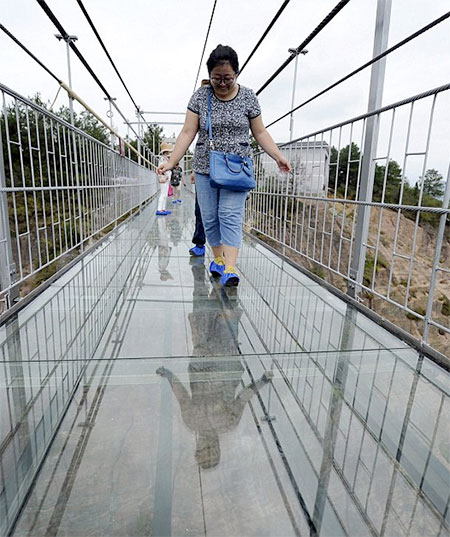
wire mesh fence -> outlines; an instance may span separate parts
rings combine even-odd
[[[86,368],[96,350],[114,311],[123,304],[130,282],[141,279],[152,256],[142,255],[142,247],[152,223],[141,212],[128,225],[115,228],[110,240],[106,240],[66,273],[59,285],[44,291],[36,300],[36,307],[26,308],[0,327],[0,383],[2,387],[2,411],[0,433],[0,520],[0,535],[6,535],[11,527],[63,418],[80,384],[86,381]],[[78,404],[77,412],[86,419],[85,404]]]
[[[155,173],[81,131],[37,104],[0,85],[1,98],[0,129],[0,313],[6,310],[19,298],[77,254],[92,240],[156,193],[158,187]]]
[[[263,152],[255,156],[257,186],[247,204],[246,217],[247,228],[308,269],[360,301],[422,341],[447,354],[450,348],[450,254],[449,201],[450,197],[449,158],[450,124],[448,114],[450,102],[450,86],[446,85],[279,146],[292,164],[291,173],[281,175],[274,162]],[[366,138],[369,128],[378,132],[373,147],[367,149]]]

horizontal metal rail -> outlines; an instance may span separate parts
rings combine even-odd
[[[444,354],[450,354],[450,225],[450,155],[443,148],[450,148],[448,111],[450,104],[450,83],[278,146],[291,163],[292,169],[289,174],[280,174],[276,165],[265,152],[258,152],[254,157],[257,185],[246,206],[246,227],[277,249],[342,291],[358,287],[358,300],[415,337],[418,342],[432,347]],[[367,119],[372,118],[379,124],[379,139],[373,157],[373,184],[372,201],[360,200],[359,195]],[[369,207],[371,211],[368,235],[364,240],[364,274],[360,285],[351,269],[354,253],[359,207]]]
[[[86,367],[96,351],[110,318],[124,300],[123,291],[128,281],[141,277],[152,256],[138,256],[142,251],[142,238],[148,234],[151,224],[143,213],[137,213],[129,225],[119,226],[112,231],[110,239],[102,241],[94,251],[82,256],[81,265],[68,271],[63,285],[42,292],[40,307],[27,315],[14,315],[3,326],[2,340],[0,344],[1,378],[5,404],[0,442],[0,467],[10,464],[11,472],[0,472],[0,490],[9,492],[0,497],[3,516],[0,520],[0,535],[6,535],[13,526],[33,481],[46,457],[55,435],[78,389],[85,395],[85,390],[80,387]]]
[[[339,203],[339,201],[343,204],[357,205],[377,207],[381,207],[389,209],[397,209],[399,204],[395,204],[361,201],[362,200],[340,199],[325,197],[323,198],[315,196],[306,196],[298,194],[292,196],[292,199],[296,199],[306,201],[315,201],[319,200],[325,202]],[[424,206],[420,208],[414,205],[403,205],[402,209],[406,211],[418,211],[439,214],[450,214],[450,209],[441,207],[430,207]],[[277,192],[273,193],[265,192],[261,192],[261,196],[268,196],[275,197],[279,196],[284,198],[286,193]]]
[[[158,183],[155,172],[128,158],[44,108],[0,84],[1,109],[0,114],[0,315],[12,307],[16,302],[78,254],[89,244],[121,219],[157,193]]]
[[[324,132],[334,130],[341,127],[352,124],[370,117],[377,116],[384,112],[398,108],[404,105],[409,104],[427,97],[436,95],[439,93],[447,91],[450,89],[450,83],[440,86],[401,100],[373,111],[360,115],[333,125],[324,130],[319,130],[304,136],[294,139],[278,146],[281,147],[289,146],[299,141],[311,138]],[[377,157],[378,160],[386,157]]]

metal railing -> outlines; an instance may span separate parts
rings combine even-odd
[[[10,308],[18,299],[59,268],[71,257],[81,252],[86,245],[131,211],[137,208],[157,192],[158,184],[154,172],[115,151],[38,105],[0,84],[1,99],[0,126],[0,313]]]
[[[404,513],[402,501],[394,491],[401,484],[406,487],[420,514],[414,509],[401,521],[409,527],[416,525],[424,513],[445,531],[449,493],[447,485],[449,473],[439,454],[438,439],[445,436],[449,414],[445,407],[449,389],[434,376],[439,366],[432,366],[420,353],[405,345],[352,307],[332,298],[328,292],[287,264],[281,270],[278,258],[253,253],[254,244],[245,243],[240,267],[248,283],[240,293],[240,299],[252,328],[266,347],[261,353],[259,366],[256,360],[246,360],[255,378],[270,368],[276,371],[270,389],[259,394],[265,416],[277,417],[271,422],[299,490],[318,534],[324,519],[334,519],[334,527],[342,526],[342,534],[359,535],[384,535],[386,523]],[[340,517],[341,498],[348,496],[345,509],[350,518]],[[288,423],[293,433],[289,442],[284,426]],[[380,468],[385,466],[391,469],[385,475]],[[417,408],[422,408],[425,400],[427,407],[423,414]],[[351,533],[346,524],[352,519]],[[326,497],[330,510],[324,509]]]
[[[447,354],[450,348],[450,240],[449,219],[450,183],[448,117],[450,98],[449,84],[322,130],[280,146],[293,166],[290,175],[280,175],[275,163],[263,152],[255,156],[257,186],[247,204],[246,215],[247,228],[287,256],[413,335],[419,341]],[[371,152],[369,165],[364,166],[363,148],[369,121],[378,131],[378,140]]]
[[[131,281],[142,279],[152,255],[142,255],[143,243],[147,254],[156,247],[147,238],[153,222],[140,212],[126,226],[118,226],[107,240],[81,258],[80,262],[65,274],[60,285],[46,289],[35,301],[37,307],[25,308],[0,327],[1,340],[0,349],[0,383],[4,391],[0,443],[0,535],[8,535],[22,504],[71,402],[77,390],[86,383],[86,368],[96,351],[112,316],[126,301],[126,293]],[[77,405],[77,412],[83,413],[84,404]]]
[[[411,350],[385,351],[378,349],[365,351],[364,356],[357,352],[287,354],[274,358],[276,369],[271,389],[260,394],[265,415],[277,417],[271,423],[293,477],[313,526],[319,535],[322,526],[341,528],[333,534],[354,535],[412,535],[424,518],[445,535],[449,529],[443,514],[448,510],[448,470],[442,461],[436,439],[445,434],[448,417],[443,404],[447,397],[447,392],[428,375],[422,358],[410,356]],[[426,396],[433,402],[429,421],[417,410]],[[263,358],[258,369],[252,362],[252,372],[255,377],[271,365],[271,360]],[[410,498],[411,508],[406,515],[404,508],[405,497]],[[287,384],[290,394],[284,390]]]

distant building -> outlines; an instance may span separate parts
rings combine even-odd
[[[170,143],[174,145],[176,143],[177,137],[174,132],[172,135],[173,136],[163,136],[165,137],[161,140],[164,142]]]
[[[290,186],[289,193],[316,196],[322,196],[326,195],[328,189],[329,173],[330,147],[325,141],[300,141],[289,145],[277,144],[282,152],[290,162],[292,167],[292,172],[289,176]]]

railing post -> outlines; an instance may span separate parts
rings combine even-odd
[[[351,351],[353,347],[355,335],[356,319],[357,314],[355,309],[347,304],[346,309],[345,317],[343,317],[343,325],[339,351],[336,358],[336,364],[331,385],[332,388],[328,406],[328,412],[323,439],[323,447],[322,458],[319,473],[313,512],[313,523],[318,535],[320,535],[326,507],[330,481],[336,447],[336,441],[344,400],[344,394],[346,386],[350,361],[350,353],[345,351]]]
[[[366,248],[368,236],[371,209],[370,205],[359,205],[358,209],[356,230],[350,272],[351,281],[348,286],[348,294],[355,299],[359,295],[363,278],[366,255]],[[358,200],[367,203],[372,201],[375,164],[373,160],[376,150],[378,138],[379,125],[378,116],[367,117],[363,151],[360,185],[358,195]],[[374,57],[386,50],[388,41],[391,7],[391,0],[378,0],[377,8],[373,55]],[[369,98],[368,113],[381,107],[384,81],[386,59],[384,58],[372,65]]]
[[[138,157],[138,164],[141,165],[141,155],[140,157],[141,151],[141,112],[139,107],[136,112],[136,114],[138,121],[138,127],[137,144],[139,156]]]
[[[71,137],[72,137],[73,161],[69,163],[75,167],[75,177],[78,209],[79,227],[79,237],[80,251],[84,252],[84,240],[83,219],[82,198],[78,165],[78,156],[76,136],[75,130],[72,130]],[[59,40],[63,39],[66,43],[67,64],[68,72],[68,78],[69,88],[72,89],[71,63],[70,62],[70,44],[78,40],[78,37],[74,35],[69,35],[63,36],[58,34],[54,36]],[[72,95],[69,95],[70,124],[74,127],[74,120],[73,99]]]
[[[6,299],[5,309],[9,309],[19,297],[19,293],[17,288],[12,287],[15,281],[15,277],[16,271],[12,253],[11,234],[9,222],[7,192],[5,191],[6,185],[6,177],[4,164],[3,145],[2,133],[0,128],[0,292],[5,289],[9,288]]]
[[[295,102],[296,82],[297,78],[298,60],[299,54],[306,55],[308,52],[308,50],[299,51],[295,48],[289,48],[288,51],[291,55],[295,55],[295,63],[293,79],[293,84],[291,102],[291,110],[295,109],[294,108]],[[293,137],[294,113],[295,112],[291,112],[290,117],[290,132],[289,141],[292,141]]]
[[[286,242],[287,236],[287,222],[288,214],[289,192],[289,183],[290,175],[288,172],[285,177],[285,199],[283,225],[282,249],[282,253],[285,257],[286,253],[287,241]],[[292,161],[292,142],[289,146],[289,161]],[[292,232],[292,225],[291,227],[291,234]],[[291,215],[292,217],[292,210]]]
[[[114,140],[115,140],[113,132],[113,120],[112,101],[116,101],[116,98],[104,97],[104,100],[107,100],[109,104],[109,109],[107,112],[107,116],[110,121],[110,148],[109,153],[111,165],[110,167],[111,173],[111,184],[113,188],[114,194],[114,227],[117,227],[118,214],[117,205],[118,204],[117,195],[116,168],[115,163]],[[120,139],[119,141],[119,152],[120,150]]]
[[[114,227],[117,227],[118,218],[119,214],[118,207],[118,199],[117,195],[118,183],[118,175],[121,175],[116,172],[116,157],[115,153],[112,148],[109,152],[111,156],[111,163],[112,165],[111,169],[112,173],[111,183],[114,190]],[[121,158],[120,156],[117,158]]]
[[[288,206],[289,190],[289,186],[288,179],[289,181],[289,176],[287,176],[286,183],[285,203],[284,206],[283,230],[282,245],[282,252],[285,257],[286,254],[286,248],[287,226]]]
[[[107,100],[109,103],[109,109],[106,114],[110,121],[110,145],[112,150],[114,150],[114,141],[113,126],[113,122],[112,117],[113,119],[113,113],[111,103],[112,105],[112,101],[116,101],[116,98],[104,97],[104,100]]]
[[[78,209],[79,227],[79,235],[80,252],[84,252],[84,240],[83,217],[83,200],[80,183],[78,154],[76,136],[75,130],[73,130],[72,133],[73,153],[74,161],[73,163],[75,168],[75,177],[77,196]]]
[[[440,220],[436,240],[435,252],[428,295],[426,311],[424,322],[422,341],[426,343],[428,338],[430,326],[430,322],[432,318],[432,311],[434,300],[434,294],[436,283],[438,268],[440,261],[441,254],[444,235],[447,217],[447,213],[441,213]],[[449,207],[450,199],[450,164],[449,166],[442,207],[445,209]]]

